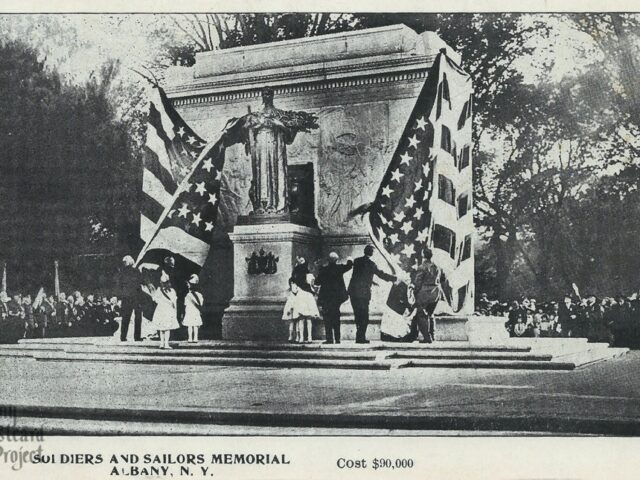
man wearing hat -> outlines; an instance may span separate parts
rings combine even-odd
[[[371,289],[373,282],[373,277],[377,276],[383,280],[388,281],[397,281],[396,276],[386,273],[379,269],[375,263],[371,260],[374,252],[373,246],[367,245],[364,250],[364,255],[356,259],[353,263],[353,272],[348,291],[354,312],[354,318],[356,326],[356,343],[370,343],[366,338],[366,332],[369,321],[369,305],[371,297]]]
[[[346,264],[338,264],[339,256],[336,252],[329,253],[329,261],[327,265],[322,267],[319,272],[315,284],[320,286],[320,291],[318,297],[318,302],[321,308],[325,326],[326,341],[324,343],[330,344],[335,343],[340,343],[340,307],[348,298],[348,294],[344,282],[343,275],[353,267],[353,261],[349,259]]]
[[[127,341],[127,335],[132,313],[135,315],[134,324],[134,341],[142,341],[141,335],[142,313],[141,306],[143,301],[141,288],[143,281],[142,276],[139,270],[135,268],[135,263],[132,257],[128,255],[123,258],[121,267],[118,274],[119,297],[121,298],[122,304],[121,308],[122,316],[120,334],[120,341]]]

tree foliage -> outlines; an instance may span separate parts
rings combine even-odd
[[[64,259],[74,255],[101,252],[111,252],[122,239],[116,232],[131,232],[137,193],[137,163],[132,153],[127,125],[115,119],[114,109],[108,94],[118,70],[118,64],[107,62],[100,72],[83,85],[66,84],[57,72],[44,66],[36,51],[19,42],[9,42],[0,46],[0,84],[3,94],[0,104],[0,148],[3,153],[0,159],[0,196],[3,200],[0,206],[0,242],[4,259],[28,271],[31,264],[45,265],[54,259]]]

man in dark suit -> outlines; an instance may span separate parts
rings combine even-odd
[[[614,346],[619,347],[630,347],[631,313],[630,305],[622,295],[616,295],[616,301],[611,307],[613,319],[612,329],[614,334]]]
[[[325,326],[326,339],[325,344],[340,343],[340,306],[347,300],[348,296],[343,277],[343,275],[353,267],[353,261],[348,260],[346,264],[338,264],[339,255],[332,251],[329,255],[329,263],[320,269],[315,284],[321,287],[318,297],[318,302],[321,308]]]
[[[439,267],[432,262],[432,253],[430,249],[426,248],[423,252],[423,260],[411,277],[414,288],[416,314],[414,318],[414,322],[423,337],[420,343],[432,343],[434,339],[434,325],[433,314],[438,301],[443,297],[442,290],[442,285],[446,280],[442,271]]]
[[[4,343],[9,337],[9,308],[8,304],[10,299],[9,298],[5,291],[0,291],[0,343]]]
[[[142,341],[141,335],[142,313],[141,307],[142,301],[142,291],[141,287],[143,280],[141,273],[135,268],[134,259],[130,256],[123,257],[123,264],[119,272],[119,296],[122,301],[122,315],[120,337],[121,341],[127,341],[127,335],[132,313],[135,315],[134,324],[134,341]]]
[[[370,343],[366,338],[366,331],[369,321],[369,305],[371,297],[371,289],[374,275],[386,281],[397,281],[396,276],[386,273],[379,269],[375,263],[370,258],[374,251],[373,246],[367,245],[364,250],[364,256],[357,258],[353,264],[353,274],[349,286],[348,291],[354,312],[356,328],[356,343]]]
[[[25,311],[22,298],[20,294],[16,294],[7,304],[9,325],[9,332],[8,336],[10,339],[10,343],[17,342],[17,340],[23,337],[25,316]]]
[[[175,257],[169,256],[164,259],[161,275],[166,274],[169,278],[169,282],[171,286],[175,291],[177,296],[177,302],[176,304],[178,320],[181,323],[183,319],[185,311],[185,299],[188,292],[187,280],[189,276],[184,270],[184,264],[176,265]],[[155,286],[159,286],[159,281]]]
[[[573,303],[570,295],[564,295],[564,302],[560,304],[558,314],[558,321],[561,325],[562,335],[566,337],[570,337],[575,336],[575,332],[577,324],[577,311],[576,307]]]

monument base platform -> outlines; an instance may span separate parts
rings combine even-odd
[[[283,341],[288,338],[288,323],[281,319],[284,302],[277,298],[253,298],[251,299],[235,299],[225,313],[222,324],[222,338],[226,340],[248,340]],[[508,340],[509,336],[504,326],[506,320],[501,317],[477,316],[436,316],[435,321],[435,341],[456,341],[483,344],[500,343]],[[352,313],[343,313],[341,325],[341,337],[346,340],[354,340],[356,331],[355,325]],[[378,340],[380,335],[381,316],[373,314],[366,334],[369,339]],[[313,339],[325,339],[324,325],[322,320],[314,320],[313,325]]]

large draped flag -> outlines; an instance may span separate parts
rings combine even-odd
[[[402,134],[397,147],[372,204],[368,207],[370,235],[378,248],[394,270],[410,273],[422,262],[421,253],[425,245],[433,251],[433,260],[444,272],[447,280],[444,290],[446,301],[437,307],[436,313],[472,313],[474,308],[473,295],[474,286],[472,241],[474,230],[472,211],[471,125],[472,84],[469,76],[442,51],[436,57]]]
[[[147,127],[147,139],[144,152],[143,188],[140,234],[144,246],[138,256],[136,264],[147,263],[159,264],[165,255],[171,254],[187,261],[196,269],[205,263],[217,218],[221,179],[226,147],[238,141],[238,132],[235,124],[229,125],[215,143],[207,143],[190,128],[174,108],[161,87],[154,85],[151,95]]]

